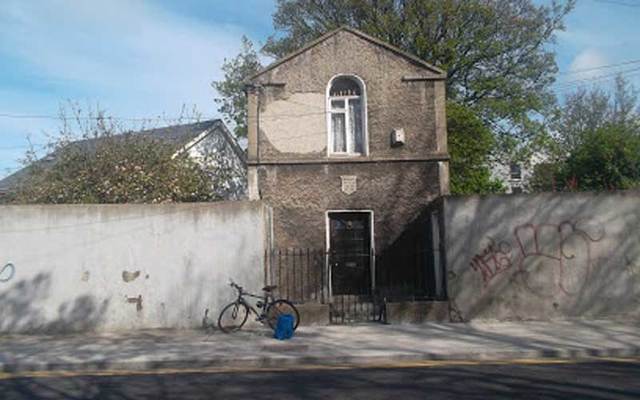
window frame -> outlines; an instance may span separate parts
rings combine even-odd
[[[358,76],[354,74],[339,74],[333,76],[329,81],[326,89],[325,104],[327,130],[327,157],[355,157],[368,156],[369,152],[369,145],[367,123],[367,106],[366,87],[364,81]],[[355,138],[354,134],[350,135],[349,112],[349,99],[360,99],[363,149],[362,152],[349,152],[350,144]],[[360,89],[361,95],[357,96],[330,96],[331,88],[334,80],[341,77],[351,78],[359,85]],[[337,152],[333,151],[334,145],[332,118],[333,114],[343,114],[345,117],[345,138],[346,152]],[[338,111],[334,111],[332,104],[332,100],[338,100],[343,101],[344,106],[344,110]],[[356,148],[353,144],[352,148]]]
[[[520,164],[519,163],[511,162],[509,166],[509,177],[511,181],[522,181],[522,168]],[[517,170],[517,173],[513,173],[516,172]]]

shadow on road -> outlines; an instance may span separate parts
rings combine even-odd
[[[487,399],[537,398],[552,399],[580,398],[585,399],[617,399],[638,398],[640,394],[640,363],[627,362],[587,363],[532,365],[487,365],[421,368],[330,370],[312,370],[277,372],[201,373],[154,375],[73,377],[57,378],[24,378],[0,380],[0,390],[3,399],[155,399],[209,399],[213,398],[292,399],[360,398],[369,400],[390,398],[415,399],[442,399],[446,398]]]

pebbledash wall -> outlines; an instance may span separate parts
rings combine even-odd
[[[151,328],[184,328],[201,326],[205,309],[211,309],[211,318],[215,319],[222,306],[234,298],[234,292],[227,285],[231,278],[251,290],[259,290],[264,281],[264,253],[269,244],[270,210],[260,202],[221,202],[208,204],[5,206],[0,207],[0,332],[17,332],[112,331]]]
[[[358,31],[347,28],[340,28],[323,36],[300,51],[277,62],[253,78],[247,92],[248,109],[248,198],[263,200],[274,209],[274,241],[277,248],[327,248],[327,211],[369,211],[373,213],[374,250],[381,253],[432,199],[449,192],[445,102],[445,73]],[[337,155],[328,153],[329,127],[327,104],[328,87],[334,78],[342,74],[361,81],[366,123],[366,151],[360,155]],[[404,128],[406,142],[399,146],[391,146],[391,132],[398,128]],[[342,180],[347,177],[355,179],[355,192],[343,192]]]
[[[442,198],[434,210],[439,211],[444,233],[442,248],[446,265],[448,293],[452,320],[487,319],[517,319],[607,318],[620,317],[640,319],[640,192],[615,192],[611,193],[553,193],[530,195],[516,195],[457,197]]]

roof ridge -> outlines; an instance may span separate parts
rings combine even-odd
[[[133,133],[150,131],[153,130],[166,129],[178,127],[190,126],[207,123],[214,124],[222,120],[219,118],[214,118],[210,119],[200,120],[194,122],[184,123],[175,123],[175,124],[158,127],[151,128],[135,131],[126,131]]]
[[[267,72],[307,51],[340,32],[346,31],[372,43],[385,48],[390,51],[411,61],[427,69],[436,74],[441,75],[443,79],[446,78],[446,72],[443,70],[387,42],[369,35],[355,28],[345,25],[343,25],[322,35],[300,48],[284,56],[265,67],[261,70],[247,79],[247,82],[250,82]]]

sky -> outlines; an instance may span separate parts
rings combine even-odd
[[[156,125],[171,124],[184,107],[197,110],[203,118],[219,117],[210,82],[222,78],[221,67],[224,60],[237,54],[242,34],[246,35],[259,46],[273,32],[271,17],[275,9],[275,0],[154,0],[27,0],[0,0],[0,178],[19,168],[29,139],[41,156],[46,150],[43,146],[61,125],[57,117],[61,106],[71,101],[84,108],[98,108],[134,127],[143,123],[136,119],[154,119]],[[631,63],[614,68],[596,69],[601,66],[640,60],[640,0],[579,0],[576,9],[566,18],[566,31],[558,33],[556,43],[551,45],[557,54],[557,62],[560,69],[559,81],[555,88],[559,96],[590,79],[609,86],[613,72],[622,71],[640,87],[640,63]]]

